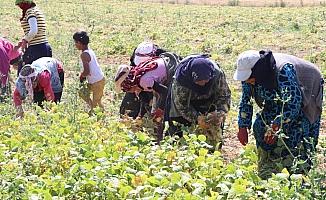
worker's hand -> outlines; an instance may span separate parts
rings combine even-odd
[[[20,48],[24,51],[27,47],[28,42],[26,41],[28,40],[23,39],[18,43],[17,47],[15,47],[16,49],[18,47],[19,48]]]
[[[81,84],[82,83],[86,81],[86,77],[85,77],[80,74],[79,79]]]
[[[206,122],[210,124],[215,125],[219,127],[224,120],[225,116],[225,112],[223,111],[214,111],[209,113],[208,113],[206,117]]]
[[[239,141],[240,141],[241,144],[245,146],[248,142],[248,132],[247,128],[243,127],[245,128],[239,128],[239,131],[237,136]]]
[[[264,139],[265,143],[270,145],[275,144],[275,143],[277,139],[277,132],[279,129],[278,125],[274,124],[272,125],[270,125],[272,126],[268,128],[264,136]]]
[[[22,106],[20,105],[21,106],[17,106],[16,109],[16,117],[17,119],[25,117],[24,116],[24,112]]]
[[[197,122],[199,127],[203,129],[208,129],[209,128],[209,124],[207,123],[206,122],[206,117],[204,115],[200,115],[199,117],[198,115]]]
[[[158,108],[151,114],[154,121],[159,122],[163,120],[164,116],[164,111],[162,109]]]

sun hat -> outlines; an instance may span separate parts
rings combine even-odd
[[[118,93],[122,91],[122,87],[121,86],[122,82],[126,79],[131,69],[131,67],[127,65],[120,65],[117,71],[115,78],[115,89],[117,93],[118,91]]]
[[[140,43],[137,47],[135,51],[135,55],[134,62],[137,66],[138,65],[143,62],[152,57],[155,56],[155,53],[157,49],[156,44],[155,46],[152,42],[148,42],[146,41],[141,43]]]
[[[255,66],[256,62],[260,59],[260,55],[258,51],[253,50],[249,50],[242,53],[238,56],[237,63],[236,62],[237,67],[233,77],[235,81],[236,80],[243,81],[247,80],[250,76],[252,72],[252,68]]]

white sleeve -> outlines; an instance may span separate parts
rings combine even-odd
[[[29,42],[30,41],[35,37],[38,31],[37,21],[36,17],[32,17],[28,19],[28,24],[29,22],[30,29],[29,33],[24,36],[23,39],[24,39]]]

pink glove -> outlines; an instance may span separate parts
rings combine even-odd
[[[247,128],[239,128],[239,131],[237,137],[238,135],[238,140],[239,140],[241,144],[245,146],[248,142],[248,133]]]

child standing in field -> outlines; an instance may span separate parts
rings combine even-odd
[[[104,75],[97,60],[96,56],[92,49],[88,48],[89,41],[89,37],[85,31],[79,31],[74,34],[73,37],[75,44],[76,48],[82,52],[80,56],[82,64],[82,71],[80,75],[80,80],[82,84],[87,78],[88,84],[82,87],[79,92],[79,96],[90,106],[91,110],[98,106],[103,109],[104,108],[101,102],[104,92],[105,80]],[[89,97],[91,92],[93,94],[93,98]]]

